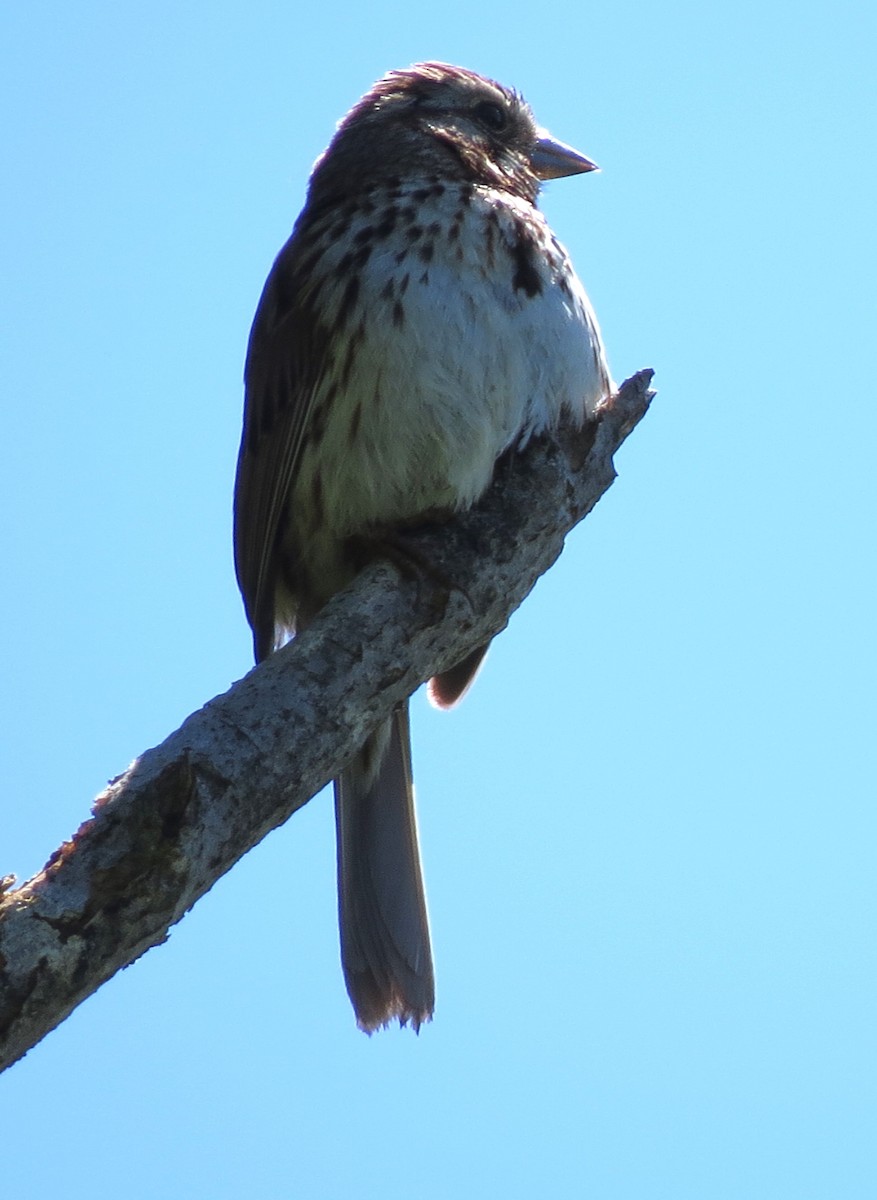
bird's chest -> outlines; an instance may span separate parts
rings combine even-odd
[[[462,185],[455,189],[427,183],[356,217],[320,266],[326,272],[323,293],[334,345],[332,360],[313,402],[322,415],[319,454],[311,456],[311,470],[319,470],[331,523],[342,533],[370,524],[414,518],[428,511],[467,507],[487,488],[497,458],[511,445],[557,423],[562,411],[583,414],[600,396],[598,361],[603,361],[583,291],[538,211]]]

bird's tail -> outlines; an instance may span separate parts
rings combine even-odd
[[[339,905],[342,963],[347,987],[360,1028],[370,1033],[395,1019],[416,1029],[432,1017],[434,1005],[434,980],[428,922],[418,844],[411,765],[408,701],[380,726],[335,783]]]

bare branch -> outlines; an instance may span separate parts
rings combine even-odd
[[[557,559],[568,531],[590,511],[615,478],[612,456],[649,407],[650,370],[630,378],[583,433],[563,436],[563,446],[543,440],[505,461],[484,501],[464,517],[418,535],[418,549],[455,588],[404,580],[387,564],[374,564],[330,604],[302,636],[188,719],[165,743],[144,753],[96,799],[92,815],[34,878],[16,890],[0,889],[0,1070],[19,1058],[114,973],[166,938],[168,930],[244,853],[316,794],[359,747],[372,727],[436,671],[448,667],[501,630],[539,577]]]

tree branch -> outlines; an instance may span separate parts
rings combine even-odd
[[[92,814],[34,878],[15,890],[0,882],[0,1069],[13,1063],[119,969],[166,939],[168,930],[247,851],[317,793],[359,747],[373,726],[431,675],[450,666],[500,631],[542,573],[557,559],[568,531],[591,510],[615,478],[612,456],[649,407],[651,371],[642,371],[627,381],[583,432],[534,443],[522,454],[507,457],[487,495],[475,509],[444,526],[418,534],[418,552],[455,586],[445,591],[425,581],[405,581],[386,563],[373,564],[343,593],[334,598],[307,631],[189,719],[161,745],[144,753],[96,799]]]

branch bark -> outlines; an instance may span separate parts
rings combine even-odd
[[[612,456],[649,407],[651,370],[630,378],[584,431],[534,443],[522,454],[509,456],[481,504],[458,519],[418,535],[418,549],[454,587],[443,592],[433,584],[402,580],[390,565],[377,562],[332,601],[305,633],[192,716],[161,745],[144,753],[96,799],[90,818],[53,854],[41,872],[17,889],[0,880],[0,1070],[16,1061],[114,973],[166,939],[168,931],[241,856],[316,794],[355,752],[373,726],[423,682],[499,632],[543,572],[558,558],[567,532],[590,511],[615,478]]]

